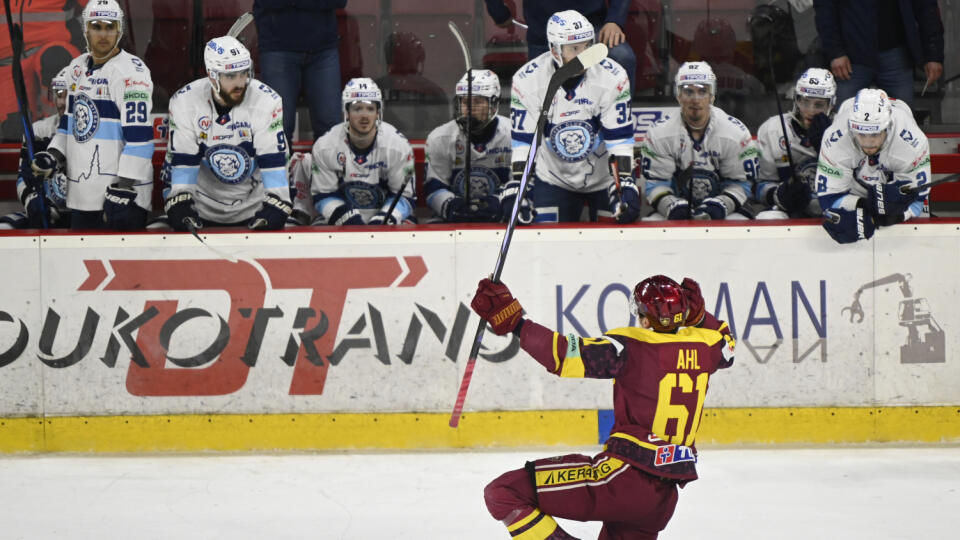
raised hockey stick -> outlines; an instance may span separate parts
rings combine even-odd
[[[254,19],[252,12],[248,11],[239,16],[230,28],[227,33],[228,36],[237,38],[241,33]]]
[[[21,61],[24,49],[23,22],[23,8],[25,1],[21,3],[19,12],[20,24],[14,24],[9,0],[3,0],[12,51],[12,75],[16,98],[20,114],[28,156],[32,163],[34,156],[34,144],[35,140],[31,121],[28,96],[26,91]],[[48,228],[46,191],[44,179],[38,181],[31,175],[24,175],[29,176],[38,195],[41,213],[41,223],[44,229]],[[25,177],[23,181],[29,181]]]
[[[399,190],[397,194],[394,198],[386,213],[384,220],[384,224],[389,225],[393,218],[392,214],[401,197],[402,197],[405,190],[413,175],[406,177]]]
[[[460,46],[464,59],[468,82],[467,95],[468,110],[465,129],[466,135],[466,148],[464,166],[464,172],[465,190],[464,197],[469,203],[470,199],[470,187],[472,176],[472,144],[470,138],[472,127],[472,112],[473,108],[472,91],[473,76],[472,71],[472,65],[468,47],[462,35],[454,22],[448,20],[448,27]]]
[[[920,191],[941,184],[957,181],[960,177],[960,173],[955,173],[923,185],[922,186],[910,187],[905,185],[900,188],[901,193],[908,195],[914,195]]]
[[[598,63],[607,56],[607,48],[602,42],[592,46],[558,69],[549,80],[536,125],[533,139],[519,187],[518,193],[513,205],[491,279],[495,282],[499,281],[516,224],[522,199],[529,181],[529,174],[542,138],[542,132],[549,109],[561,84],[568,79],[577,75]],[[475,366],[486,325],[486,321],[480,320],[472,345],[449,424],[453,428],[458,427],[466,396]]]

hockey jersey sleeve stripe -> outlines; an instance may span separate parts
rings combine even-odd
[[[580,352],[580,341],[579,337],[572,334],[566,336],[567,347],[560,371],[559,376],[565,378],[584,378],[585,374],[585,368],[583,359]]]
[[[186,185],[196,185],[199,173],[199,167],[175,167],[171,172],[171,186]]]
[[[129,143],[152,142],[153,138],[153,129],[151,126],[137,125],[124,125],[122,131],[124,140]]]
[[[261,170],[261,178],[264,188],[268,189],[283,188],[289,185],[287,178],[285,169],[272,169],[270,170]]]
[[[125,145],[122,153],[131,156],[151,160],[154,153],[154,147],[151,141],[147,143],[128,143]]]
[[[632,124],[618,127],[612,129],[604,127],[601,128],[601,133],[605,141],[608,148],[617,144],[628,144],[633,145],[633,137],[634,133]]]
[[[276,152],[274,153],[257,155],[256,160],[258,166],[262,169],[285,168],[286,164],[286,158],[283,153]]]
[[[528,133],[522,132],[512,131],[512,147],[516,148],[519,146],[528,146],[532,145],[533,141],[533,133]]]
[[[174,167],[198,167],[201,162],[201,154],[189,154],[173,153],[171,159],[171,165]]]

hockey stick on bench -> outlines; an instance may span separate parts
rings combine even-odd
[[[922,190],[931,188],[936,185],[953,182],[960,179],[960,173],[956,173],[920,186],[913,187],[903,186],[900,189],[901,193],[907,195],[914,195]]]
[[[521,202],[529,181],[529,174],[542,138],[542,133],[549,109],[562,83],[600,62],[607,56],[607,48],[603,43],[598,43],[585,50],[575,58],[558,69],[549,81],[536,125],[532,143],[524,169],[517,196],[514,202],[491,279],[495,282],[499,281],[516,224]],[[450,427],[458,427],[468,389],[475,366],[486,325],[485,321],[481,319],[476,332],[449,423]]]

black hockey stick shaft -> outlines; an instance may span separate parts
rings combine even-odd
[[[403,194],[413,175],[410,175],[405,178],[397,194],[391,202],[390,206],[389,206],[384,219],[384,224],[390,224],[390,220],[394,218],[392,215],[394,210]]]
[[[459,45],[463,54],[468,86],[467,91],[467,114],[465,132],[466,139],[465,150],[464,173],[464,198],[469,202],[471,198],[470,187],[472,175],[472,143],[470,138],[473,125],[472,110],[473,112],[473,97],[472,93],[473,79],[472,63],[470,55],[469,49],[463,36],[456,25],[453,21],[448,21],[448,27]],[[462,104],[457,104],[458,108]]]
[[[529,176],[542,136],[542,131],[546,118],[557,91],[565,80],[577,75],[601,61],[607,54],[607,48],[603,43],[593,45],[575,58],[558,69],[550,79],[539,114],[531,147],[525,165],[518,192],[513,205],[491,279],[495,282],[499,282],[516,224],[523,196],[529,181]],[[474,338],[449,424],[453,428],[458,427],[466,396],[475,366],[486,324],[481,318]]]
[[[786,123],[783,116],[783,112],[779,92],[776,86],[776,78],[774,69],[773,48],[773,41],[771,38],[768,45],[768,58],[772,83],[773,83],[779,119],[784,140],[784,144],[787,155],[790,172],[790,181],[793,185],[799,182],[796,176],[796,171],[792,154],[791,143],[787,132]]]
[[[923,185],[914,187],[904,186],[900,188],[901,193],[908,195],[914,195],[923,190],[931,188],[937,185],[957,181],[960,177],[960,173],[955,173]]]
[[[9,0],[3,0],[9,36],[11,41],[12,57],[12,76],[15,94],[20,114],[24,132],[24,139],[30,161],[34,159],[35,140],[29,106],[29,99],[27,95],[21,61],[24,49],[23,22],[23,2],[20,6],[19,16],[20,24],[14,24]],[[37,180],[31,175],[24,181],[31,181],[38,194],[41,213],[41,223],[44,229],[48,228],[46,190],[43,180]]]

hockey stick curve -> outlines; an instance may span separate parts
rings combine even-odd
[[[542,131],[551,105],[562,83],[595,65],[607,56],[608,49],[603,43],[598,43],[583,51],[575,58],[558,69],[549,80],[536,125],[532,143],[525,165],[518,192],[513,205],[491,279],[495,282],[499,281],[516,224],[522,199],[529,181],[529,174],[542,138]],[[475,335],[449,423],[452,428],[458,427],[466,396],[472,378],[486,324],[481,318]]]

